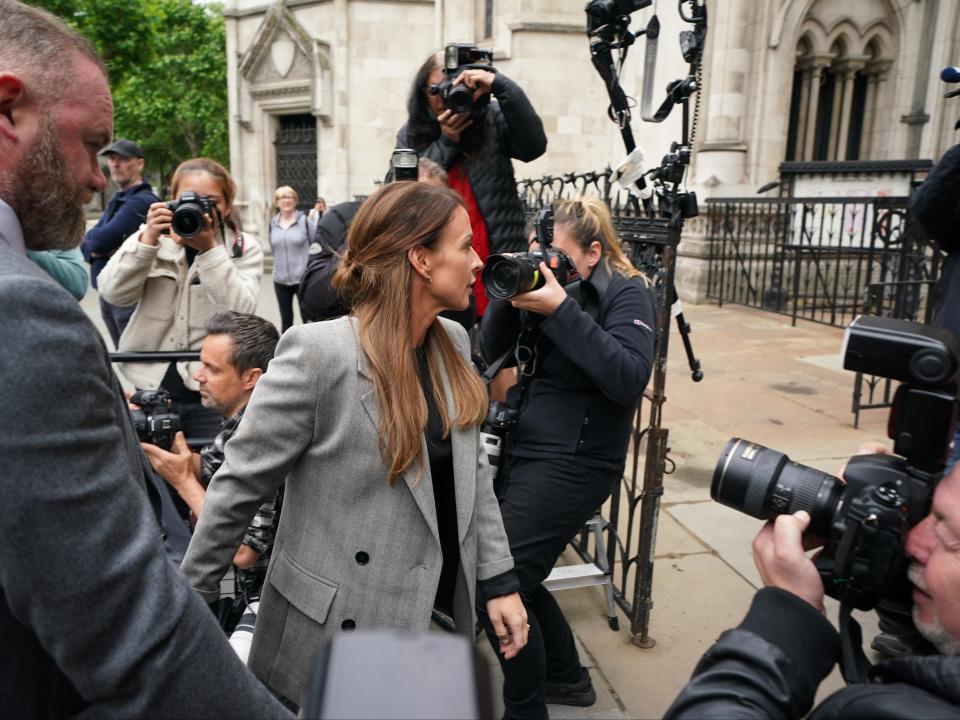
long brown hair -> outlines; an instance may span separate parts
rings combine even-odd
[[[554,225],[567,227],[585,253],[594,241],[600,242],[603,261],[607,263],[607,269],[628,278],[641,277],[648,286],[650,282],[643,273],[634,267],[622,249],[607,205],[596,197],[586,196],[573,200],[561,200],[554,203]]]
[[[385,184],[363,203],[352,220],[347,239],[347,249],[331,282],[359,320],[359,343],[368,357],[380,415],[379,429],[381,454],[391,484],[415,462],[423,469],[422,436],[428,420],[428,409],[418,374],[412,341],[412,291],[413,271],[406,254],[410,248],[420,245],[433,248],[457,207],[464,207],[461,197],[450,189],[411,181]],[[453,424],[460,430],[481,422],[487,409],[486,389],[466,360],[460,355],[438,319],[429,327],[424,341],[434,399],[446,438]],[[445,367],[454,399],[455,418],[449,418],[440,370]]]

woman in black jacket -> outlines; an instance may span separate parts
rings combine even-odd
[[[503,74],[481,69],[466,69],[457,80],[474,90],[476,111],[472,113],[454,114],[444,106],[442,99],[430,92],[430,86],[443,80],[442,54],[432,54],[420,68],[415,76],[408,100],[408,120],[397,133],[396,147],[415,149],[419,154],[440,164],[449,173],[449,185],[464,197],[474,236],[474,248],[485,262],[488,254],[523,250],[525,245],[523,231],[525,220],[516,185],[511,158],[530,163],[545,152],[547,141],[541,120],[521,88]],[[477,317],[483,316],[487,302],[478,278],[475,288]],[[493,95],[491,102],[483,102],[482,95]]]
[[[655,338],[655,308],[647,280],[630,263],[620,247],[607,207],[594,197],[556,203],[553,246],[569,255],[581,276],[579,301],[566,291],[541,262],[546,284],[540,289],[519,295],[508,302],[492,300],[481,330],[481,345],[487,361],[493,361],[512,348],[521,362],[519,383],[508,392],[508,402],[519,411],[507,443],[501,488],[501,509],[531,627],[528,646],[510,663],[503,666],[506,715],[511,718],[546,718],[545,702],[589,706],[596,700],[588,672],[580,664],[572,634],[556,602],[542,584],[565,546],[608,497],[623,471],[633,416],[652,368]]]

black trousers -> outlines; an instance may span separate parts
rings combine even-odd
[[[545,682],[576,683],[584,676],[571,629],[554,598],[542,585],[564,548],[609,496],[621,473],[588,467],[567,459],[527,459],[512,457],[505,459],[505,490],[501,505],[501,513],[513,557],[530,626],[527,646],[514,658],[506,661],[498,654],[504,676],[503,694],[507,718],[547,718],[544,699]],[[496,652],[498,645],[485,608],[480,607],[477,614]]]
[[[289,285],[274,283],[274,286],[280,313],[282,326],[281,333],[285,331],[294,324],[293,305],[293,299],[297,296],[298,285]]]

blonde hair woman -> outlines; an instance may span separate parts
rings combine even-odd
[[[297,209],[299,199],[296,190],[289,186],[281,186],[274,192],[273,205],[277,211],[270,222],[268,236],[274,259],[272,277],[281,317],[281,332],[285,332],[293,323],[293,301],[305,271],[309,254],[309,246],[316,234],[316,222]]]
[[[119,351],[152,351],[199,350],[206,335],[205,322],[219,311],[255,312],[258,299],[263,257],[258,239],[242,231],[234,209],[237,186],[225,167],[208,158],[195,158],[181,163],[171,177],[172,196],[179,200],[188,192],[209,200],[210,212],[204,214],[204,225],[193,237],[181,237],[171,228],[173,213],[164,201],[151,204],[144,225],[119,248],[101,272],[97,282],[103,299],[114,305],[138,305],[119,341]],[[132,363],[119,366],[122,373],[138,388],[164,388],[170,392],[187,438],[212,438],[219,433],[222,418],[215,409],[205,407],[198,385],[192,376],[199,364],[186,362],[165,364]]]
[[[492,486],[491,472],[479,442],[479,424],[486,412],[486,394],[469,361],[470,345],[464,329],[436,316],[444,309],[465,309],[481,262],[472,248],[469,219],[460,198],[450,190],[413,182],[397,182],[379,188],[360,208],[349,227],[348,246],[333,283],[353,308],[351,316],[292,328],[283,337],[268,371],[258,383],[239,430],[227,446],[225,462],[213,482],[182,568],[193,586],[210,602],[219,596],[219,583],[256,508],[286,479],[283,516],[263,591],[249,663],[252,670],[275,691],[299,704],[313,654],[324,640],[340,630],[380,628],[427,629],[435,606],[453,615],[458,630],[472,637],[477,586],[505,657],[512,658],[526,643],[526,615],[516,590],[518,586]]]
[[[524,360],[519,383],[508,391],[507,402],[520,412],[507,440],[499,481],[502,514],[531,627],[529,644],[512,663],[503,664],[506,717],[546,717],[546,702],[586,706],[596,701],[589,674],[580,664],[572,633],[558,605],[542,584],[565,546],[605,501],[623,471],[633,415],[651,371],[655,338],[654,302],[643,275],[633,267],[621,248],[607,206],[595,198],[556,202],[553,246],[568,255],[581,277],[579,292],[570,295],[541,262],[546,283],[542,288],[515,296],[510,302],[492,300],[481,327],[481,347],[489,362],[510,350]]]

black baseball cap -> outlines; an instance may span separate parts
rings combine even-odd
[[[126,139],[119,139],[100,152],[100,156],[106,156],[110,154],[116,154],[126,158],[134,157],[143,159],[143,153],[138,145],[131,141]]]

